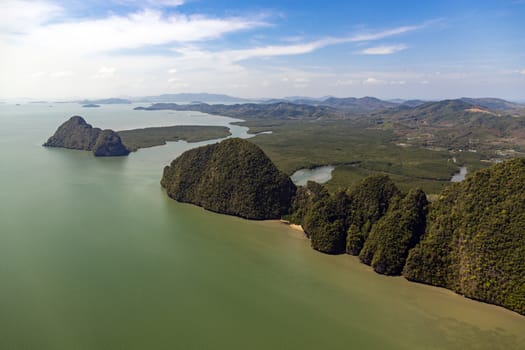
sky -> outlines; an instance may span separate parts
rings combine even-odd
[[[429,1],[324,1],[144,0],[0,0],[0,99],[21,98],[47,99],[146,96],[170,93],[195,92],[221,93],[248,98],[299,96],[319,97],[323,96],[438,99],[462,97],[499,97],[514,100],[525,100],[525,0]]]

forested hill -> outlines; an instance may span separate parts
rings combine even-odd
[[[322,119],[340,119],[346,116],[345,112],[336,109],[331,107],[321,106],[315,106],[285,102],[268,104],[257,104],[253,103],[229,105],[219,104],[207,104],[203,103],[182,105],[174,103],[157,103],[147,107],[136,107],[135,110],[167,110],[190,111],[196,111],[215,115],[219,115],[243,119],[305,119],[309,120]]]
[[[292,199],[296,192],[296,188],[287,175],[279,171],[259,147],[247,141],[237,138],[231,138],[218,143],[197,148],[185,152],[164,169],[161,185],[165,188],[169,196],[178,201],[192,203],[212,211],[253,219],[277,219],[289,212]]]
[[[477,172],[464,181],[450,186],[433,205],[430,213],[428,230],[419,245],[410,252],[404,273],[408,279],[448,288],[469,297],[504,306],[525,315],[525,192],[525,159],[514,159]]]
[[[405,194],[399,191],[387,176],[373,176],[365,179],[351,188],[330,194],[321,185],[310,182],[305,186],[299,188],[292,206],[294,212],[286,219],[302,225],[311,242],[312,248],[324,253],[337,254],[346,253],[359,256],[362,262],[372,266],[376,272],[391,275],[403,274],[410,280],[444,287],[471,298],[505,307],[525,315],[525,193],[525,159],[514,159],[474,173],[461,183],[453,184],[442,193],[438,200],[429,204],[423,191],[414,189]]]

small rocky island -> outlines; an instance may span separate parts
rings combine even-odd
[[[69,120],[62,124],[43,146],[48,147],[58,147],[72,149],[92,151],[95,156],[126,156],[130,152],[122,142],[120,136],[114,131],[109,129],[103,130],[99,128],[95,128],[88,124],[81,116],[72,116]]]
[[[161,183],[170,197],[178,201],[192,203],[212,211],[252,219],[278,219],[289,212],[292,200],[296,192],[296,188],[289,177],[278,169],[259,147],[245,140],[237,138],[231,138],[219,143],[188,150],[172,162],[170,166],[165,167]]]

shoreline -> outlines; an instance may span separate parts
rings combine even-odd
[[[294,224],[287,220],[282,219],[278,220],[275,220],[283,224],[296,231],[302,232],[302,233],[306,235],[306,234],[302,226],[297,224]]]

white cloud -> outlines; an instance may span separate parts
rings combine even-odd
[[[26,32],[34,28],[63,13],[63,9],[59,6],[51,2],[42,0],[31,1],[25,0],[2,0],[0,3],[0,34]]]
[[[177,7],[182,5],[186,2],[182,0],[112,0],[118,3],[125,4],[140,5],[138,6],[146,5],[149,7]]]
[[[519,72],[519,73],[523,75],[525,75],[525,69],[524,69]]]
[[[212,50],[207,43],[233,33],[268,26],[267,15],[253,15],[241,17],[212,17],[205,15],[185,15],[178,8],[184,1],[122,0],[113,0],[150,8],[124,14],[113,14],[99,18],[67,19],[67,10],[49,1],[0,0],[0,20],[0,28],[10,28],[0,31],[0,96],[64,97],[73,95],[89,97],[100,97],[123,94],[130,95],[150,95],[158,93],[187,91],[190,87],[199,91],[220,92],[243,95],[291,95],[296,88],[303,94],[320,91],[324,94],[333,93],[332,88],[339,87],[336,91],[346,91],[352,88],[363,89],[364,85],[389,87],[390,81],[403,82],[404,77],[389,77],[373,72],[347,76],[333,72],[330,66],[321,70],[307,67],[274,67],[270,59],[262,65],[250,65],[245,60],[308,54],[332,45],[368,42],[392,37],[420,29],[426,25],[406,26],[342,37],[328,37],[307,41],[302,37],[276,38],[273,44],[238,47],[221,46],[218,50]],[[147,51],[149,47],[169,46],[174,49],[163,51],[158,49]],[[167,13],[165,6],[176,8]],[[66,78],[74,77],[74,86]],[[7,17],[19,19],[9,22]]]
[[[100,52],[138,48],[151,45],[160,45],[174,42],[181,43],[196,42],[219,38],[225,34],[264,25],[264,23],[256,20],[236,18],[217,19],[200,16],[190,16],[175,14],[165,18],[161,12],[153,10],[144,10],[144,11],[126,16],[115,16],[100,20],[92,20],[76,23],[66,23],[47,26],[32,34],[33,40],[51,47],[58,46],[62,49],[67,42],[69,49],[75,49],[81,52]]]
[[[32,78],[39,78],[43,77],[46,73],[41,71],[37,72],[35,72],[32,74],[31,75]]]
[[[386,30],[373,33],[366,33],[357,35],[351,38],[353,42],[368,41],[379,40],[384,38],[402,34],[410,32],[421,29],[428,25],[428,23],[423,25],[413,26],[402,26]]]
[[[74,75],[74,72],[70,71],[58,71],[50,73],[50,77],[56,79],[58,79],[70,77]]]
[[[409,47],[403,44],[399,44],[397,45],[384,45],[367,48],[361,51],[362,54],[369,55],[387,55],[395,53],[404,50],[408,48]]]
[[[117,68],[104,66],[100,68],[94,76],[95,79],[106,79],[111,78],[115,75],[116,69]]]
[[[184,4],[184,1],[182,0],[150,0],[147,2],[151,3],[155,3],[160,5],[173,7],[177,7]]]
[[[361,82],[365,85],[382,85],[386,84],[386,81],[374,78],[375,77],[370,77],[366,79]]]
[[[174,48],[173,51],[178,53],[194,62],[205,59],[210,62],[215,61],[217,65],[221,62],[227,62],[232,63],[254,58],[259,58],[308,54],[328,46],[356,42],[364,40],[373,40],[380,39],[419,28],[417,25],[412,27],[402,27],[373,34],[337,38],[331,37],[309,42],[285,45],[272,45],[255,47],[246,49],[232,50],[225,50],[217,52],[212,52],[201,50],[194,48]],[[386,54],[400,51],[408,47],[401,44],[402,45],[382,46],[365,50],[367,54]]]

